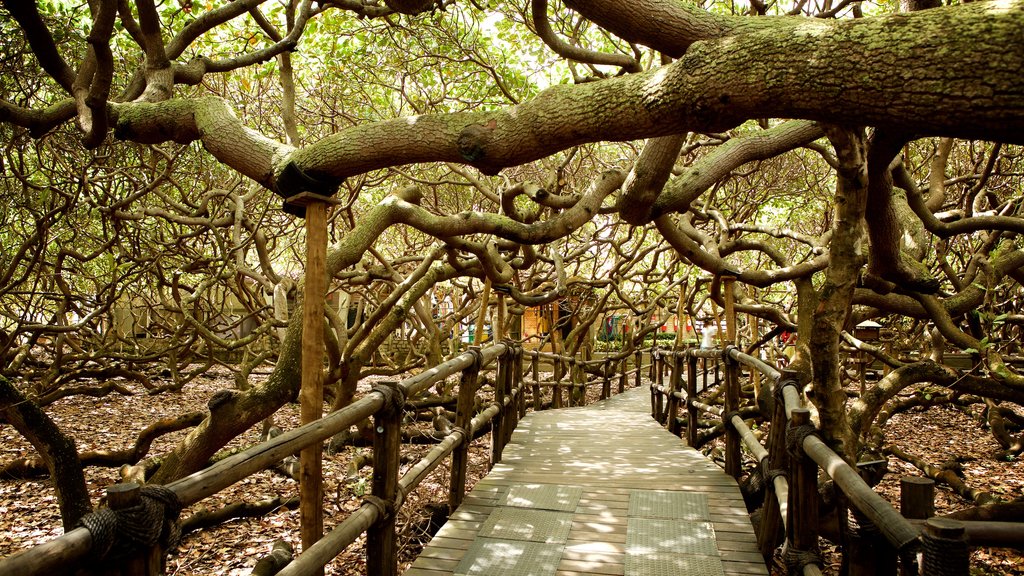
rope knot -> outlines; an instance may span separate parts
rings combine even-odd
[[[369,504],[375,508],[376,508],[379,514],[379,519],[388,519],[394,510],[394,504],[386,501],[379,497],[372,495],[364,495],[362,500],[365,504]]]
[[[804,458],[804,453],[802,447],[804,440],[809,436],[818,436],[817,429],[812,424],[804,424],[806,425],[794,426],[790,425],[787,429],[786,434],[786,449],[791,458],[799,461]]]
[[[803,567],[812,564],[822,566],[822,558],[816,544],[812,549],[806,550],[800,550],[793,547],[790,541],[787,540],[783,546],[782,555],[783,561],[787,568],[787,573],[792,574],[802,573]]]
[[[406,399],[404,390],[399,386],[392,384],[380,383],[372,386],[371,390],[381,394],[384,399],[384,411],[400,411],[404,406]]]
[[[183,507],[176,494],[164,486],[153,485],[140,488],[136,504],[117,509],[104,508],[83,517],[78,524],[89,530],[93,543],[92,554],[95,559],[113,559],[125,557],[137,551],[154,547],[158,544],[167,549],[175,547],[180,537],[178,518]]]

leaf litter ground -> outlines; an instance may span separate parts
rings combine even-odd
[[[885,432],[891,442],[937,466],[953,457],[961,461],[966,484],[1008,500],[1024,495],[1024,465],[1019,461],[997,461],[991,456],[999,447],[971,414],[957,408],[941,407],[894,415]],[[111,395],[101,398],[79,396],[60,400],[47,408],[48,414],[77,441],[79,450],[130,448],[139,432],[155,419],[203,409],[213,392],[234,386],[231,372],[220,368],[190,383],[182,392],[149,396],[139,387],[133,396]],[[189,534],[168,560],[168,575],[246,575],[277,539],[287,540],[298,550],[299,511],[281,508],[258,518],[239,519]],[[49,481],[0,479],[0,557],[43,543],[62,534],[57,502]],[[430,505],[446,502],[449,471],[445,463],[431,474],[418,489],[409,495],[399,514],[401,569],[407,567],[429,539]],[[349,448],[337,454],[325,454],[325,530],[330,530],[361,505],[363,492],[368,489],[370,472],[366,467],[352,475],[348,470],[352,458],[365,448]],[[202,508],[213,509],[236,502],[252,502],[275,497],[288,498],[297,494],[296,482],[276,472],[264,470],[183,511],[183,519]],[[1024,575],[1024,562],[1019,554],[1006,550],[978,548],[972,556],[972,574]],[[365,574],[364,542],[362,537],[326,567],[326,574],[348,575]],[[10,425],[0,425],[0,466],[12,460],[34,455],[34,450]],[[921,474],[915,467],[890,457],[890,472],[876,490],[898,507],[900,476]],[[119,480],[116,469],[90,467],[86,469],[88,488],[96,506],[107,487]],[[471,445],[470,487],[486,473],[489,439],[485,436]],[[939,514],[970,507],[969,503],[941,484],[936,486],[936,507]],[[286,430],[298,425],[298,405],[288,404],[275,415],[275,424]],[[155,441],[149,455],[166,453],[186,432],[165,435]],[[260,429],[258,425],[233,441],[228,449],[248,446],[259,442]],[[414,463],[430,447],[405,445],[402,452]],[[826,552],[826,574],[838,574],[838,554]],[[597,389],[588,389],[588,402],[596,400]],[[367,390],[370,382],[360,384]]]

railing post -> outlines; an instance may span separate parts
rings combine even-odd
[[[373,469],[371,488],[373,501],[387,513],[375,522],[367,531],[366,558],[368,576],[398,576],[397,542],[395,529],[397,509],[401,504],[398,500],[398,476],[400,461],[402,408],[404,404],[404,395],[395,382],[384,382],[374,387],[385,396],[384,407],[374,416]]]
[[[662,351],[659,349],[656,354],[656,361],[652,355],[652,361],[656,366],[655,374],[656,378],[651,388],[654,402],[654,407],[652,416],[660,423],[664,424],[664,415],[665,411],[664,398],[662,394],[662,390],[664,383],[664,369],[663,371],[664,361]]]
[[[739,379],[739,364],[730,355],[730,350],[735,347],[730,343],[723,352],[723,361],[725,365],[725,409],[724,422],[726,434],[726,445],[725,468],[726,473],[738,479],[741,473],[740,435],[732,423],[732,416],[738,414],[740,390]]]
[[[464,440],[453,450],[452,457],[451,477],[449,488],[449,511],[453,513],[462,502],[465,491],[468,460],[468,448],[472,438],[471,422],[472,418],[481,360],[480,347],[471,347],[469,351],[475,355],[474,364],[464,370],[460,381],[456,411],[455,427],[463,432]]]
[[[625,389],[627,378],[626,374],[628,366],[627,358],[623,357],[618,364],[619,375],[618,382],[618,393],[624,393]]]
[[[789,459],[786,450],[786,431],[787,425],[785,407],[781,388],[795,381],[796,373],[791,370],[783,370],[782,376],[775,386],[773,404],[774,408],[766,446],[769,456],[767,469],[762,471],[767,475],[765,481],[766,485],[759,538],[758,539],[760,550],[767,565],[771,560],[780,541],[780,531],[783,521],[783,508],[788,508],[788,501],[780,506],[775,489],[773,477],[777,474],[786,472],[789,468]]]
[[[491,441],[491,452],[490,467],[501,461],[506,435],[506,427],[512,424],[509,409],[505,402],[510,394],[512,349],[510,344],[499,358],[498,373],[494,385],[494,400],[498,407],[498,412],[495,416],[492,424]]]
[[[926,520],[921,540],[923,553],[921,575],[952,576],[967,576],[969,572],[969,549],[965,536],[965,527],[963,523],[956,520],[941,518],[931,518]]]
[[[513,428],[517,427],[520,419],[526,416],[526,407],[524,374],[523,359],[523,347],[519,344],[515,344],[515,353],[513,383],[513,387],[517,389],[517,411],[515,417],[515,424]],[[511,438],[511,431],[509,435],[509,441]]]
[[[562,359],[560,355],[556,355],[553,361],[553,369],[554,381],[552,391],[552,408],[562,408],[563,404],[562,399],[562,385],[563,372]]]
[[[670,432],[676,436],[680,436],[680,427],[678,415],[679,409],[679,399],[676,395],[682,388],[682,368],[684,361],[677,350],[672,357],[672,366],[667,404],[667,427]]]
[[[576,380],[578,376],[577,361],[575,357],[568,358],[568,368],[567,372],[569,376],[568,406],[580,406],[585,404],[585,384],[578,384]]]
[[[686,387],[687,399],[686,403],[688,419],[687,428],[687,442],[689,446],[696,447],[698,426],[698,408],[692,403],[697,397],[697,374],[698,358],[690,353],[689,349],[686,356],[687,366],[686,374],[687,378]]]
[[[926,519],[934,516],[934,493],[935,481],[929,478],[922,477],[906,476],[901,479],[900,512],[907,519]]]
[[[105,573],[108,574],[122,576],[156,576],[163,573],[164,558],[160,545],[158,544],[151,549],[134,552],[128,558],[120,561],[120,567]],[[134,483],[122,483],[109,486],[106,491],[108,509],[119,511],[141,505],[141,487]]]
[[[818,560],[810,560],[819,554],[817,530],[818,507],[817,476],[817,464],[803,452],[802,442],[791,443],[787,439],[787,445],[792,445],[794,452],[790,454],[790,488],[788,502],[787,545],[785,559],[790,574],[802,574],[802,567],[808,563],[818,563]],[[809,410],[802,408],[792,410],[790,425],[787,435],[812,427]]]
[[[611,393],[611,384],[609,372],[610,366],[610,359],[606,357],[603,366],[603,377],[601,399],[606,399],[610,397]]]
[[[532,390],[534,411],[541,411],[543,408],[543,399],[539,382],[539,353],[536,349],[531,352],[531,369],[533,381]]]
[[[642,367],[642,351],[639,347],[635,353],[635,386],[633,387],[640,388],[642,381],[642,373],[641,375]]]

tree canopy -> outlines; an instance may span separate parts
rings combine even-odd
[[[767,347],[782,330],[799,334],[794,365],[811,385],[822,428],[849,459],[881,443],[870,430],[884,404],[908,385],[928,381],[995,402],[1024,400],[1024,375],[1013,365],[1020,352],[1024,159],[1024,0],[880,2],[686,2],[681,0],[484,2],[451,0],[20,1],[2,0],[0,12],[0,186],[5,199],[0,237],[0,373],[32,382],[27,393],[41,404],[85,390],[77,382],[131,377],[152,390],[178,389],[228,352],[239,356],[237,390],[211,401],[211,414],[159,465],[158,481],[192,473],[238,433],[272,414],[297,391],[300,328],[296,311],[303,259],[296,220],[282,210],[282,201],[305,191],[336,197],[327,264],[332,295],[325,319],[328,385],[336,408],[352,400],[360,377],[421,367],[454,350],[482,308],[508,326],[530,307],[561,305],[572,320],[560,344],[574,353],[593,345],[594,326],[607,315],[632,317],[635,335],[618,353],[628,355],[669,315],[704,321],[722,301],[722,276],[735,276],[739,310],[763,321],[750,346]],[[896,369],[847,411],[842,358],[849,347],[865,349]],[[891,354],[851,337],[853,326],[872,317],[906,336],[906,354]],[[970,354],[977,368],[964,375],[940,363],[944,351]],[[269,382],[250,386],[248,372],[268,360],[276,363]],[[381,353],[397,333],[413,341],[412,351]],[[161,379],[139,367],[165,365]]]

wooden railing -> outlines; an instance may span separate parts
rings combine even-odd
[[[777,546],[784,540],[784,558],[792,574],[821,575],[818,557],[818,479],[819,467],[833,482],[850,513],[847,552],[851,576],[895,574],[900,563],[904,574],[968,576],[969,570],[969,546],[1024,547],[1024,533],[1019,524],[1003,522],[960,521],[928,517],[932,505],[933,482],[924,478],[903,482],[903,515],[862,480],[860,473],[819,438],[803,402],[796,371],[779,370],[731,345],[723,349],[656,350],[652,354],[652,415],[679,436],[683,434],[679,413],[681,406],[686,412],[686,438],[691,446],[698,446],[698,417],[701,412],[718,416],[726,430],[725,471],[738,479],[740,475],[740,444],[750,452],[767,482],[758,542],[766,563],[770,562]],[[739,404],[741,369],[756,371],[773,383],[774,411],[765,448],[747,425]],[[708,390],[709,373],[714,387],[724,381],[724,407],[704,404],[698,398],[698,391]],[[698,389],[698,380],[703,380],[704,386]]]
[[[367,574],[374,576],[396,576],[398,563],[395,518],[407,495],[447,458],[452,456],[448,509],[453,512],[461,503],[466,491],[469,443],[478,431],[491,424],[491,463],[498,462],[517,424],[526,411],[526,385],[532,390],[534,407],[541,408],[540,387],[551,386],[553,391],[602,383],[602,398],[611,394],[611,378],[618,378],[620,392],[624,389],[627,376],[634,374],[639,387],[642,356],[638,351],[633,369],[629,373],[612,374],[612,366],[625,366],[625,360],[603,359],[577,363],[575,358],[530,351],[532,380],[524,381],[522,348],[507,341],[481,349],[475,348],[399,383],[381,384],[349,406],[224,459],[206,469],[166,485],[182,507],[189,506],[300,451],[304,447],[317,445],[372,416],[374,429],[372,482],[370,494],[358,509],[277,573],[286,576],[322,574],[323,567],[366,532]],[[96,573],[147,576],[162,574],[166,551],[159,544],[135,550],[114,560],[97,559],[96,549],[107,544],[96,542],[90,530],[80,526],[48,542],[0,560],[0,576],[44,576],[78,573],[87,565],[103,566]],[[403,404],[438,382],[461,372],[454,425],[446,436],[402,476],[398,476],[402,433],[400,429]],[[121,484],[108,488],[108,499],[112,509],[131,509],[140,505],[140,486]],[[484,409],[473,415],[482,371],[497,361],[498,365],[493,387],[493,401]],[[551,381],[540,381],[538,362],[543,359],[563,368]],[[566,379],[567,369],[578,365],[587,374],[600,373],[598,377],[575,383]],[[561,404],[561,393],[554,394],[552,403]]]

